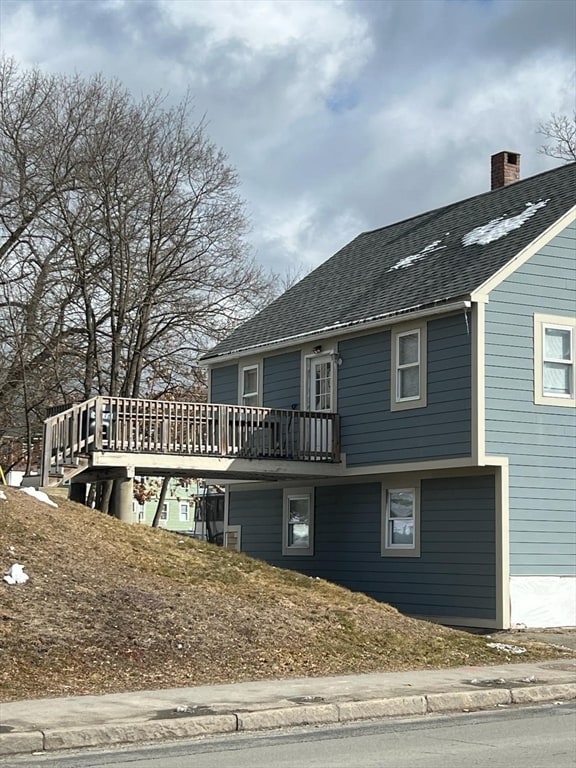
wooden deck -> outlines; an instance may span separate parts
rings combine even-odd
[[[48,417],[45,422],[42,485],[50,485],[97,467],[141,467],[153,465],[158,467],[193,470],[195,462],[182,459],[197,457],[204,460],[196,463],[200,472],[210,466],[209,458],[234,460],[236,475],[242,476],[244,463],[238,460],[250,460],[250,473],[264,475],[274,472],[280,464],[292,462],[307,463],[337,464],[340,460],[338,414],[205,403],[174,402],[110,397],[96,397]],[[230,467],[230,462],[216,461],[213,468]]]

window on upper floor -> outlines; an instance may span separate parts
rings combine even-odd
[[[383,485],[382,492],[382,556],[409,557],[420,557],[420,552],[420,491],[419,487],[407,488],[388,488]]]
[[[285,489],[283,503],[283,555],[309,556],[313,555],[314,521],[314,494],[312,488],[301,488],[299,489]]]
[[[426,405],[427,328],[425,322],[420,324],[393,328],[391,334],[392,359],[391,364],[391,411],[423,407]]]
[[[166,522],[168,519],[169,510],[169,506],[168,502],[163,502],[163,505],[160,516],[160,522]]]
[[[257,407],[261,405],[261,375],[260,366],[258,363],[240,366],[239,375],[239,403],[242,405]]]
[[[541,405],[549,405],[573,407],[576,403],[575,381],[576,377],[576,318],[534,314],[534,403]]]
[[[189,522],[189,502],[180,502],[179,507],[179,522]]]

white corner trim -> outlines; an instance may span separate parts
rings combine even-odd
[[[485,452],[485,303],[480,302],[473,305],[472,320],[472,368],[471,372],[472,380],[471,427],[472,455],[474,463],[481,466],[486,463]]]
[[[507,458],[502,464],[496,468],[495,482],[495,550],[496,590],[496,621],[499,628],[506,629],[510,628],[510,542],[509,519],[509,467]]]

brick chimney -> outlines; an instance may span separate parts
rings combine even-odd
[[[491,156],[491,189],[494,190],[519,181],[520,177],[520,154],[506,151],[495,154]]]

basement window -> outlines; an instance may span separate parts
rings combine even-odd
[[[314,541],[314,494],[312,488],[302,488],[298,489],[285,489],[283,503],[283,555],[310,556],[314,554],[313,547]]]
[[[420,491],[419,487],[405,488],[390,488],[382,487],[382,494],[383,511],[382,516],[382,556],[408,557],[420,557]]]

